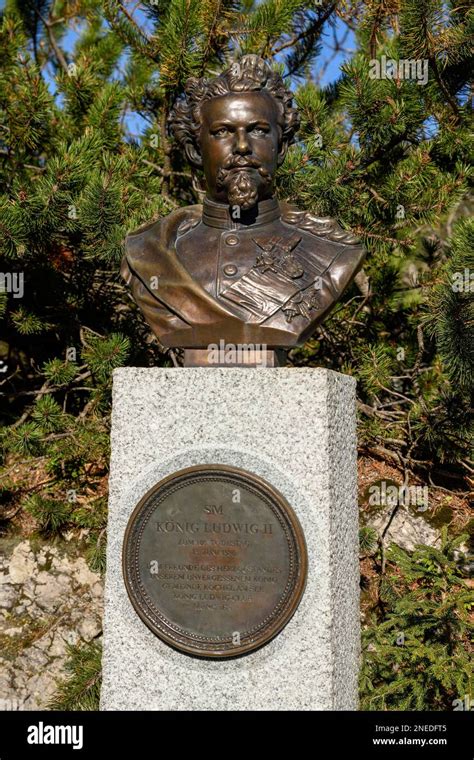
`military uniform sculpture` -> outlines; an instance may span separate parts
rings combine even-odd
[[[361,266],[365,251],[351,232],[344,231],[334,219],[317,217],[278,201],[272,192],[275,169],[281,164],[299,126],[298,115],[282,79],[262,58],[248,54],[215,79],[188,79],[184,97],[178,101],[170,117],[170,129],[193,166],[203,168],[208,189],[203,204],[180,208],[163,219],[144,226],[126,237],[122,272],[142,313],[163,346],[203,349],[217,343],[266,345],[269,349],[295,346],[305,341],[334,306]]]

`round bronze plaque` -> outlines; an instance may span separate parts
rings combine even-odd
[[[143,622],[165,642],[187,653],[207,657],[230,657],[249,652],[266,643],[284,627],[294,612],[303,594],[307,569],[306,547],[301,527],[293,511],[281,494],[262,479],[246,471],[221,465],[202,465],[181,470],[159,482],[141,500],[132,514],[125,535],[123,555],[123,568],[126,587],[132,604]]]

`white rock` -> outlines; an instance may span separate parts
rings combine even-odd
[[[49,651],[53,641],[54,633],[50,632],[46,632],[41,638],[36,641],[35,646],[37,648],[44,652]]]
[[[9,570],[12,582],[15,583],[23,583],[34,573],[36,565],[35,558],[28,541],[23,541],[16,546],[11,557],[9,565]]]
[[[28,679],[28,675],[24,671],[19,673],[14,674],[13,681],[13,690],[15,694],[24,688]]]
[[[22,628],[20,627],[13,627],[5,629],[4,629],[3,633],[11,637],[17,636],[22,633]]]
[[[57,688],[55,677],[51,677],[50,672],[44,672],[29,679],[26,685],[26,690],[29,696],[25,703],[25,709],[31,710],[45,708],[53,696]]]
[[[404,506],[400,505],[397,510],[388,530],[385,536],[385,546],[395,543],[407,551],[411,551],[415,548],[416,544],[422,544],[432,546],[436,546],[440,540],[440,535],[438,531],[429,525],[422,515],[422,513],[416,515],[411,512]],[[393,507],[388,507],[369,519],[368,523],[381,535],[390,517]]]
[[[36,594],[36,584],[34,579],[29,578],[23,586],[22,588],[23,594],[29,598],[30,600],[34,601]]]
[[[66,643],[61,635],[58,631],[54,637],[51,646],[49,647],[48,654],[52,657],[65,657],[67,649]]]
[[[77,632],[78,631],[70,630],[66,630],[62,632],[62,636],[65,642],[66,642],[71,645],[75,645],[77,644],[79,640],[79,636]]]
[[[91,586],[95,585],[100,578],[99,575],[91,571],[87,564],[85,560],[81,557],[76,561],[74,571],[74,575],[75,579],[79,584],[84,585]]]
[[[97,582],[91,589],[91,594],[95,597],[101,599],[103,596],[103,586],[101,582]]]
[[[3,586],[0,592],[0,608],[9,609],[14,606],[15,601],[18,595],[18,591],[12,586]]]
[[[62,574],[55,575],[48,571],[40,571],[37,576],[37,584],[42,586],[43,585],[52,585],[59,590],[60,589],[64,592],[67,590],[71,583],[69,576]],[[40,593],[40,589],[37,589],[37,593]]]
[[[55,610],[63,603],[65,596],[65,588],[63,583],[61,582],[54,576],[47,574],[48,576],[47,582],[37,585],[36,592],[35,603],[44,610],[51,612]]]
[[[92,639],[100,633],[101,629],[101,623],[98,619],[94,618],[85,618],[78,628],[78,631],[81,637],[87,642],[91,641]]]
[[[49,658],[47,654],[39,647],[35,646],[28,649],[27,653],[29,669],[31,672],[35,672],[39,668],[44,666],[48,662]]]
[[[66,556],[60,556],[57,554],[53,556],[52,563],[52,569],[60,573],[70,575],[74,572],[75,562],[71,560]]]

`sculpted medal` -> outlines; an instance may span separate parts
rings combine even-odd
[[[130,518],[125,537],[123,553],[123,569],[127,591],[132,604],[144,623],[161,639],[186,653],[208,657],[231,657],[252,651],[269,641],[287,624],[297,607],[304,589],[307,569],[306,547],[301,527],[293,511],[281,494],[263,480],[249,472],[221,465],[202,465],[177,472],[158,483],[142,498]]]

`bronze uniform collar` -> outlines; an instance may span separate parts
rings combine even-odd
[[[247,211],[242,210],[240,219],[233,219],[231,215],[231,207],[227,204],[222,204],[205,197],[203,203],[203,209],[202,222],[211,227],[223,229],[243,229],[249,226],[253,227],[267,224],[281,217],[281,213],[278,201],[275,197],[260,202],[253,208]]]

